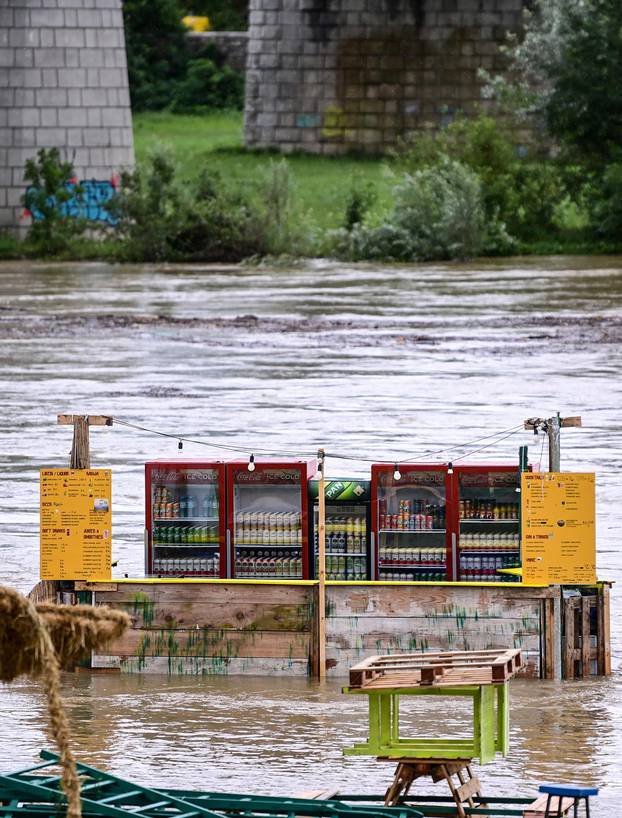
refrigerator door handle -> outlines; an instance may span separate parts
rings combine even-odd
[[[226,569],[226,577],[231,579],[231,553],[230,544],[231,540],[230,531],[227,527],[226,534],[226,561],[225,565]]]
[[[453,582],[458,581],[457,560],[457,539],[456,534],[454,531],[451,535],[452,549],[452,570]]]
[[[370,534],[370,570],[369,574],[371,579],[373,580],[376,573],[375,547],[375,532],[372,531]]]

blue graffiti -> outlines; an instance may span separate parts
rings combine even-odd
[[[113,199],[116,193],[114,181],[97,180],[93,179],[80,182],[69,182],[64,189],[74,195],[57,205],[60,214],[64,217],[86,220],[92,222],[102,222],[112,225],[117,225],[118,219],[106,209],[106,204]],[[34,186],[30,186],[26,191],[26,200],[27,210],[34,220],[40,220],[44,218],[43,214],[31,205],[33,198],[39,190]],[[55,197],[48,198],[48,204],[55,206]]]

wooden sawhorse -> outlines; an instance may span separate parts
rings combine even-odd
[[[395,806],[402,802],[407,796],[414,781],[418,778],[429,777],[435,783],[442,781],[446,781],[456,805],[457,815],[461,818],[466,818],[464,806],[475,807],[485,807],[480,790],[481,786],[479,779],[473,772],[471,766],[471,759],[411,759],[405,758],[399,760],[392,782],[385,794],[385,806]],[[379,757],[378,761],[389,761],[396,760],[385,757]],[[473,800],[474,796],[478,799],[477,803]]]

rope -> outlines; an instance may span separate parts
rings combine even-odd
[[[22,675],[41,678],[46,696],[52,734],[58,748],[62,773],[62,786],[67,798],[67,818],[81,818],[80,784],[74,756],[70,748],[70,727],[60,692],[60,668],[70,666],[96,647],[101,647],[122,634],[130,621],[128,614],[102,607],[96,608],[87,605],[67,606],[43,603],[37,605],[11,588],[0,586],[0,681],[10,682]]]

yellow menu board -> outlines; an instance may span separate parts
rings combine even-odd
[[[111,576],[111,490],[112,476],[111,469],[57,470],[40,470],[40,579],[55,580],[109,580]]]
[[[522,548],[523,582],[537,584],[596,583],[595,501],[595,477],[593,473],[559,473],[555,472],[535,473],[523,472],[521,486],[522,516]]]

